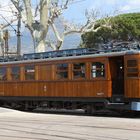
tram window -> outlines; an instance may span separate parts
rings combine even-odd
[[[1,67],[0,70],[0,81],[6,81],[7,79],[7,68],[5,67]]]
[[[66,79],[68,78],[68,64],[64,63],[65,64],[57,64],[56,67],[56,76],[57,80]]]
[[[138,77],[138,65],[137,60],[127,60],[127,77]]]
[[[14,67],[12,67],[11,70],[11,76],[12,80],[20,80],[20,67],[16,66]]]
[[[35,66],[25,66],[25,80],[35,80]]]
[[[85,78],[86,74],[85,76],[85,71],[86,67],[85,63],[76,63],[74,64],[73,65],[73,75],[74,79],[81,78]]]
[[[128,60],[127,63],[127,67],[137,67],[137,61],[135,60]]]
[[[91,69],[91,74],[92,78],[105,77],[105,67],[103,63],[99,62],[94,62],[93,64],[92,62]]]

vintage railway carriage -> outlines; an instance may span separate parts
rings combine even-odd
[[[66,108],[73,109],[80,108],[84,109],[88,112],[105,108],[111,109],[126,110],[132,110],[139,111],[140,109],[140,66],[140,55],[139,51],[133,50],[130,51],[100,52],[92,50],[81,49],[73,50],[53,52],[33,54],[29,54],[25,55],[19,60],[3,59],[0,64],[0,100],[1,106],[7,106],[12,108],[21,109],[33,109],[37,107],[58,108]]]

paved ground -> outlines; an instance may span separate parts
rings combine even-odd
[[[15,111],[7,109],[0,108],[0,140],[140,140],[140,118],[128,118],[106,117],[84,116],[68,115],[45,114],[34,113],[30,113]]]

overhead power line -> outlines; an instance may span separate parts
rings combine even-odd
[[[85,0],[76,0],[72,2],[69,4],[74,4],[84,2],[82,1],[87,1]]]
[[[9,25],[15,32],[16,34],[16,30],[11,24],[12,23],[9,23],[9,21],[4,17],[2,17],[4,16],[0,14],[0,15],[6,22],[7,23],[9,24]]]

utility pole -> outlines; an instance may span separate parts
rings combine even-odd
[[[9,34],[8,30],[7,30],[3,31],[3,33],[4,37],[3,35],[4,43],[4,54],[8,56],[9,48],[8,42],[9,38]]]
[[[20,33],[21,25],[21,11],[19,9],[18,13],[18,17],[17,30],[17,55],[20,56],[21,54],[21,31]],[[20,6],[19,3],[20,4],[18,0],[18,7]]]

